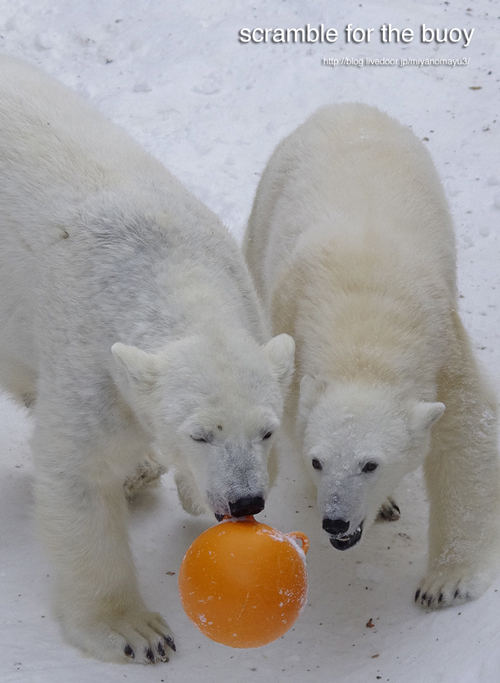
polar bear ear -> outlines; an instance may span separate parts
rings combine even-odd
[[[291,380],[294,369],[295,341],[289,334],[279,334],[271,339],[263,348],[265,353],[270,361],[277,375],[280,382],[286,390]]]
[[[145,388],[153,386],[159,374],[162,362],[161,357],[155,354],[144,352],[136,347],[117,342],[111,348],[113,356],[129,384],[136,387],[141,386]]]
[[[314,407],[318,402],[328,386],[326,381],[305,373],[300,382],[299,391],[299,412],[302,419],[304,420],[308,419],[309,414]]]
[[[413,408],[411,418],[411,426],[414,432],[420,433],[431,428],[440,418],[443,414],[445,410],[445,405],[440,402],[432,402],[418,401]]]

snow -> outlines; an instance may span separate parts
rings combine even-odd
[[[326,0],[241,0],[187,0],[183,3],[121,0],[79,2],[0,0],[0,51],[26,59],[78,91],[155,155],[222,218],[236,237],[241,238],[260,173],[276,143],[323,103],[357,100],[377,105],[411,127],[430,149],[445,186],[456,225],[462,316],[485,368],[500,391],[500,339],[499,150],[500,6],[498,0],[435,2],[417,0],[341,2]],[[300,528],[312,542],[307,557],[309,584],[308,601],[302,616],[282,639],[258,650],[233,650],[206,639],[183,614],[176,586],[178,568],[188,545],[213,522],[212,518],[190,518],[178,504],[172,477],[167,475],[157,498],[147,498],[132,510],[130,525],[143,594],[147,603],[167,617],[179,649],[168,665],[121,666],[92,661],[65,644],[50,611],[51,570],[44,557],[34,526],[29,436],[32,427],[25,413],[0,397],[0,683],[132,682],[209,683],[225,680],[266,683],[366,683],[377,680],[410,683],[497,683],[500,675],[500,579],[478,602],[428,614],[413,605],[413,594],[425,570],[427,506],[420,472],[405,480],[395,495],[403,513],[399,522],[377,524],[355,549],[342,553],[333,549],[321,529],[311,492],[305,488],[290,445],[282,450],[282,476],[259,520],[286,532]],[[242,27],[303,27],[306,23],[339,29],[339,40],[334,44],[241,44],[237,39]],[[323,66],[322,59],[436,59],[469,59],[466,66]],[[475,29],[469,46],[421,43],[417,36],[423,23],[429,27]],[[382,23],[414,30],[416,38],[408,44],[381,44],[377,32]],[[342,30],[347,25],[376,29],[369,44],[346,44]]]

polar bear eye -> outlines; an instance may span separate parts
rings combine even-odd
[[[378,463],[373,461],[369,461],[363,466],[362,471],[363,473],[367,473],[372,472],[377,469],[378,465]]]
[[[272,431],[268,431],[262,438],[263,440],[267,440],[267,439],[271,438],[271,437],[273,433]]]
[[[312,464],[313,468],[319,471],[323,469],[321,462],[316,458],[313,458],[312,460]]]
[[[205,434],[200,434],[190,435],[192,440],[199,443],[211,443],[213,440],[213,434],[214,433],[210,432]]]

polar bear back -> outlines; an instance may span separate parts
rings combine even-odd
[[[36,69],[9,57],[0,56],[0,230],[2,241],[0,256],[0,318],[4,327],[0,347],[0,365],[7,367],[22,366],[34,371],[42,349],[68,349],[67,339],[91,339],[95,353],[109,359],[111,344],[118,340],[127,341],[130,330],[142,327],[152,349],[163,340],[166,332],[195,325],[204,309],[204,295],[217,297],[218,305],[204,314],[232,320],[234,328],[243,328],[262,343],[268,338],[249,275],[237,244],[217,216],[186,189],[164,167],[123,132],[85,102],[82,98]],[[0,370],[0,383],[12,387],[10,379],[3,378]]]
[[[129,174],[131,160],[139,173],[150,177],[161,169],[166,176],[167,172],[123,132],[94,109],[78,95],[40,71],[27,64],[0,54],[0,124],[2,132],[0,139],[0,171],[5,164],[10,167],[22,158],[24,176],[15,179],[18,184],[30,169],[36,176],[38,190],[46,192],[51,185],[64,186],[86,192],[97,187],[101,190],[104,181],[110,187],[117,185]]]
[[[18,228],[31,248],[44,247],[60,237],[57,225],[73,220],[68,214],[68,207],[79,209],[94,196],[120,193],[133,204],[139,201],[151,212],[162,210],[168,195],[170,214],[186,217],[186,207],[204,222],[211,221],[217,233],[222,227],[219,220],[153,157],[145,151],[122,130],[103,116],[78,95],[37,69],[23,62],[0,55],[0,181],[5,199],[2,203],[8,222]]]
[[[454,234],[443,189],[429,154],[424,146],[410,130],[374,107],[356,103],[322,107],[278,145],[263,174],[247,230],[246,253],[261,298],[267,306],[278,282],[288,268],[293,268],[295,256],[336,241],[345,251],[370,242],[391,245],[399,251],[397,257],[402,269],[432,266],[445,281],[452,297],[456,295]]]

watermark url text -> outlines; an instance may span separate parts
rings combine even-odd
[[[399,67],[414,66],[418,67],[435,66],[449,66],[453,67],[469,65],[470,59],[466,57],[457,59],[437,58],[428,58],[424,59],[414,58],[396,58],[392,59],[384,58],[354,58],[344,57],[342,58],[322,58],[322,65],[335,67],[342,66],[352,66],[356,67],[373,66],[395,66]]]

